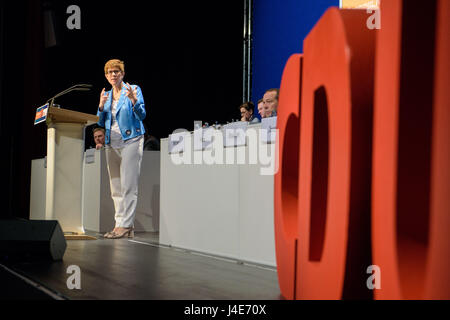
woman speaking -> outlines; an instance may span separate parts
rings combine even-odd
[[[111,193],[115,209],[115,228],[103,236],[109,239],[115,239],[134,236],[133,228],[137,202],[139,174],[143,153],[144,136],[145,132],[143,123],[146,113],[142,92],[138,86],[122,82],[125,74],[123,61],[113,59],[106,63],[104,69],[106,78],[113,88],[109,91],[102,90],[97,116],[99,116],[99,125],[106,129],[105,150],[110,181]]]

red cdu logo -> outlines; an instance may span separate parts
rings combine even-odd
[[[293,54],[287,62],[281,81],[278,114],[279,144],[279,170],[275,177],[275,225],[276,253],[280,290],[286,299],[450,299],[450,164],[450,96],[448,88],[450,69],[450,39],[450,1],[440,0],[424,3],[420,6],[405,0],[381,1],[382,29],[366,28],[367,14],[365,10],[341,10],[331,7],[321,18],[304,41],[304,54]]]

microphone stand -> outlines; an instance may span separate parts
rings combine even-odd
[[[92,85],[88,84],[77,84],[57,94],[53,97],[48,100],[47,103],[51,102],[50,103],[49,108],[53,107],[54,103],[54,100],[58,97],[62,96],[72,91],[90,91],[92,87]]]

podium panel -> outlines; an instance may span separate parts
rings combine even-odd
[[[47,134],[47,159],[46,182],[46,193],[45,216],[45,220],[58,220],[64,233],[83,234],[82,213],[81,203],[82,199],[82,179],[84,148],[84,126],[96,123],[99,119],[97,116],[59,108],[49,107],[46,122],[48,127]]]
[[[81,202],[82,180],[82,164],[84,153],[84,124],[72,123],[51,123],[48,128],[47,155],[46,204],[45,220],[58,220],[64,232],[84,233],[82,225]]]

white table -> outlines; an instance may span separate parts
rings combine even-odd
[[[260,170],[263,166],[259,164],[236,164],[189,164],[175,165],[168,150],[169,139],[161,139],[161,188],[160,211],[160,243],[166,245],[262,265],[275,266],[274,213],[273,197],[274,193],[274,175],[261,175]],[[249,145],[240,147],[224,147],[224,156],[229,152],[244,152],[248,161]],[[194,151],[193,142],[190,147],[192,158],[201,156],[201,151]],[[274,160],[275,144],[268,144],[271,155],[270,159]],[[259,131],[260,125],[248,126]],[[258,149],[260,147],[259,134],[257,134]],[[192,140],[194,133],[190,133]]]

